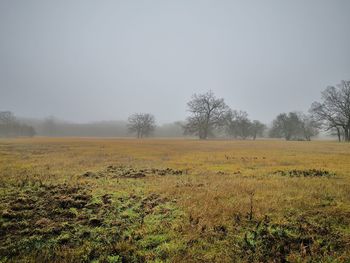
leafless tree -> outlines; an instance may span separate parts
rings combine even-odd
[[[202,94],[194,94],[191,100],[187,103],[188,109],[191,115],[187,119],[186,123],[184,126],[184,133],[186,134],[199,136],[200,139],[206,139],[213,134],[214,129],[222,126],[225,122],[225,117],[228,107],[222,98],[216,98],[213,92],[209,90],[209,92]]]
[[[155,127],[155,119],[153,115],[148,113],[135,113],[128,118],[128,128],[129,132],[134,133],[136,134],[137,138],[140,138],[149,136],[154,131]]]
[[[326,88],[322,93],[322,102],[314,102],[311,107],[310,111],[313,115],[316,120],[322,122],[323,126],[326,130],[336,130],[338,134],[338,138],[341,139],[341,133],[345,134],[344,135],[344,140],[348,142],[350,141],[350,81],[341,81],[341,83],[335,86],[331,86]]]

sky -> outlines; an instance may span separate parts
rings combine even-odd
[[[313,101],[320,99],[320,92],[328,86],[336,84],[345,79],[350,81],[350,0],[340,0],[172,0],[112,0],[72,0],[0,0],[0,110],[12,110],[17,116],[41,118],[52,115],[60,119],[75,122],[86,122],[102,120],[122,120],[136,112],[148,112],[154,114],[158,123],[165,123],[185,119],[188,114],[186,104],[194,93],[201,93],[212,90],[218,97],[222,97],[231,108],[248,111],[250,118],[269,123],[278,113],[293,111],[307,111]]]

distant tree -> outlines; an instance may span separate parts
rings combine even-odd
[[[0,112],[0,136],[3,137],[10,137],[27,136],[31,137],[35,135],[35,131],[33,127],[28,125],[22,124],[18,121],[13,113],[9,111],[2,111],[4,112]]]
[[[301,127],[304,138],[308,141],[310,141],[312,137],[318,135],[319,131],[320,123],[315,120],[312,116],[300,113],[299,116],[298,116],[301,123]]]
[[[214,129],[223,126],[225,122],[225,117],[228,107],[222,98],[216,98],[213,92],[209,90],[209,92],[202,94],[194,94],[191,99],[187,104],[190,115],[187,119],[185,125],[183,126],[185,134],[199,136],[200,139],[206,139],[213,134]]]
[[[266,129],[266,125],[257,120],[254,120],[251,124],[251,129],[250,129],[253,140],[255,140],[257,136],[258,136],[262,137]]]
[[[251,121],[248,117],[247,112],[243,111],[238,111],[229,109],[227,112],[225,119],[225,131],[227,135],[233,138],[248,139],[246,138],[251,137],[254,141],[257,136],[263,136],[263,133],[266,128],[266,126],[257,120]]]
[[[152,114],[144,113],[135,113],[128,118],[128,128],[129,132],[134,133],[136,134],[137,138],[140,138],[149,136],[154,131],[155,127],[155,119],[153,115]]]
[[[42,127],[43,131],[43,134],[46,136],[53,136],[57,135],[57,119],[53,116],[49,116],[44,119]]]
[[[1,111],[0,114],[0,122],[1,124],[5,124],[9,125],[15,122],[16,119],[14,115],[11,111]]]
[[[284,113],[278,115],[274,121],[272,127],[270,131],[270,137],[280,138],[284,138],[287,140],[311,140],[311,136],[312,137],[318,134],[318,128],[319,124],[310,116],[301,113],[293,112],[289,112],[288,114]]]
[[[183,128],[184,123],[180,121],[178,121],[171,123],[167,123],[156,127],[154,134],[158,137],[182,137],[183,135]]]
[[[273,122],[272,127],[270,131],[270,137],[283,138],[287,140],[291,140],[293,136],[296,136],[299,128],[297,126],[299,123],[297,117],[297,115],[293,113],[289,113],[289,115],[285,113],[281,113],[283,114],[279,114]]]
[[[249,120],[248,115],[245,111],[241,111],[231,110],[231,109],[227,111],[225,118],[225,126],[226,134],[231,137],[236,138],[246,139],[247,138],[251,135],[252,127],[252,122]]]
[[[338,136],[339,141],[341,138],[341,134],[343,134],[344,140],[348,142],[350,141],[350,81],[343,81],[339,84],[335,86],[337,87],[331,86],[326,88],[322,93],[321,102],[314,102],[311,106],[310,111],[314,118],[316,120],[321,123],[323,128],[327,131],[336,131]]]
[[[9,111],[4,111],[0,112],[0,135],[4,137],[8,137],[15,136],[14,131],[14,127],[16,124],[16,119],[13,113]]]

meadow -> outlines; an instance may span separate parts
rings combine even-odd
[[[327,141],[296,142],[275,140],[239,141],[215,140],[161,139],[35,138],[27,139],[0,139],[0,262],[350,262],[350,144]]]

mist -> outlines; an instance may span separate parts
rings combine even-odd
[[[112,120],[125,121],[134,112],[148,112],[154,115],[159,125],[183,120],[187,117],[186,104],[194,93],[201,93],[211,90],[233,108],[247,111],[250,117],[269,124],[279,112],[297,111],[307,111],[312,101],[319,99],[321,90],[342,80],[350,78],[350,32],[350,2],[346,0],[328,1],[324,0],[296,1],[269,0],[265,1],[86,1],[32,1],[2,0],[0,7],[0,110],[8,110],[23,118],[45,119],[49,115],[68,122],[80,124]]]

